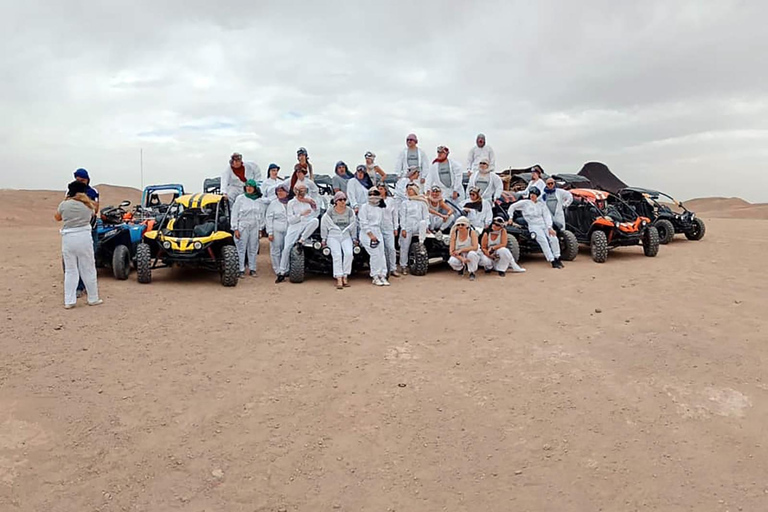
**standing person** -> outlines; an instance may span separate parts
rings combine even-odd
[[[409,134],[406,139],[407,148],[399,153],[396,159],[395,170],[394,172],[400,177],[406,176],[407,171],[411,169],[418,169],[422,180],[426,178],[429,169],[429,165],[426,153],[417,147],[418,139],[415,134]]]
[[[451,230],[450,241],[450,257],[447,263],[463,277],[465,269],[469,272],[469,277],[470,281],[474,281],[479,262],[478,246],[479,248],[477,233],[471,229],[469,219],[461,215],[456,221]]]
[[[454,201],[460,203],[464,200],[463,175],[462,168],[460,164],[454,160],[448,158],[450,150],[445,146],[439,146],[437,149],[437,156],[430,167],[428,176],[426,182],[428,189],[438,185],[443,193],[443,197]]]
[[[412,184],[416,185],[417,189],[417,194],[419,195],[423,193],[422,181],[420,178],[420,173],[418,168],[416,168],[407,170],[407,175],[398,179],[395,189],[395,198],[400,203],[408,197],[407,188]]]
[[[445,202],[442,195],[442,189],[435,184],[430,191],[427,201],[428,211],[430,216],[429,225],[429,230],[433,232],[437,231],[441,231],[447,227],[450,221],[451,215],[451,209]]]
[[[221,176],[220,190],[222,195],[226,196],[232,206],[239,195],[243,194],[243,188],[246,181],[250,179],[259,182],[262,178],[260,167],[253,162],[243,162],[243,156],[239,153],[233,153],[230,158],[228,167]]]
[[[266,229],[270,246],[270,254],[273,270],[276,275],[276,283],[283,282],[284,276],[281,272],[281,260],[284,249],[286,232],[288,228],[287,206],[289,199],[288,182],[283,182],[275,188],[276,199],[269,204],[266,213]]]
[[[470,150],[467,161],[467,170],[472,176],[479,168],[479,163],[484,159],[491,168],[495,168],[495,155],[493,149],[486,144],[486,138],[484,134],[481,133],[476,136],[476,146]]]
[[[310,237],[317,228],[319,224],[317,217],[317,204],[308,195],[307,185],[303,182],[299,182],[295,185],[294,192],[294,198],[288,202],[287,207],[288,230],[286,232],[280,267],[280,275],[284,278],[276,282],[281,282],[288,274],[290,267],[290,253],[293,246],[297,246],[299,250],[303,250],[303,244],[306,239]]]
[[[554,178],[548,177],[545,183],[545,188],[543,193],[542,200],[547,206],[552,216],[553,224],[560,229],[565,229],[566,225],[564,209],[568,207],[573,201],[573,195],[567,190],[557,188]]]
[[[87,170],[83,168],[79,168],[74,172],[74,176],[75,180],[85,184],[86,186],[86,191],[85,193],[95,206],[94,213],[98,215],[99,209],[99,203],[100,197],[98,191],[94,188],[90,186],[91,179]]]
[[[479,162],[477,172],[472,173],[469,180],[468,187],[478,187],[483,198],[493,203],[502,196],[503,189],[503,184],[501,178],[495,173],[493,168],[490,166],[487,158],[481,158]]]
[[[530,233],[535,234],[536,240],[540,246],[544,254],[547,261],[550,262],[553,268],[558,269],[565,268],[560,259],[560,248],[559,241],[553,228],[552,217],[546,204],[542,201],[538,200],[540,193],[538,187],[533,186],[529,192],[529,199],[525,199],[517,201],[510,206],[508,211],[510,224],[515,211],[521,211],[524,218],[528,225],[528,229]]]
[[[346,194],[349,180],[355,176],[348,170],[348,167],[346,163],[342,161],[338,161],[335,166],[334,176],[332,178],[332,185],[334,192],[343,192]]]
[[[469,219],[472,226],[481,232],[490,226],[492,219],[492,207],[489,201],[481,197],[479,188],[475,187],[469,187],[469,199],[462,204],[464,215]]]
[[[364,156],[366,162],[366,166],[367,172],[371,179],[373,183],[377,185],[382,182],[386,179],[387,175],[379,165],[375,164],[375,160],[376,156],[373,152],[367,151]]]
[[[350,180],[347,185],[347,194],[349,206],[353,208],[356,213],[358,213],[361,206],[368,201],[368,191],[373,186],[373,182],[367,172],[366,166],[361,164],[357,166],[354,178]]]
[[[368,253],[370,258],[369,265],[373,286],[389,286],[390,284],[387,279],[387,266],[382,239],[382,221],[385,214],[386,205],[382,199],[381,194],[377,188],[371,188],[368,193],[368,201],[359,208],[358,217],[360,228],[360,237],[361,243]]]
[[[334,195],[334,203],[332,208],[328,209],[322,217],[320,226],[322,243],[330,248],[333,265],[333,275],[337,282],[336,286],[338,290],[349,286],[348,278],[351,273],[354,254],[354,245],[357,235],[357,221],[354,211],[347,204],[347,199],[345,193],[340,191]]]
[[[284,181],[279,176],[280,167],[274,163],[270,163],[268,168],[267,177],[262,183],[261,186],[264,197],[271,201],[275,199],[275,188]]]
[[[525,272],[525,269],[521,267],[515,262],[512,254],[507,245],[509,236],[504,226],[505,222],[502,217],[497,217],[493,219],[490,231],[486,231],[482,236],[481,243],[480,264],[484,267],[486,273],[496,270],[502,278],[503,277],[511,266],[513,272],[518,273]]]
[[[245,262],[247,257],[250,271],[249,275],[255,277],[257,268],[257,256],[259,251],[260,233],[264,226],[266,209],[269,202],[262,199],[262,194],[255,180],[248,179],[244,187],[244,193],[238,196],[232,210],[232,216],[235,239],[240,241],[238,249],[240,277],[245,276]]]
[[[421,196],[418,183],[411,183],[406,188],[406,198],[401,203],[399,209],[400,237],[400,265],[402,274],[408,274],[409,251],[414,234],[418,234],[420,243],[424,243],[426,236],[427,226],[429,222],[429,211],[426,198]]]
[[[90,222],[96,207],[86,193],[88,185],[79,181],[74,181],[69,184],[66,199],[60,203],[54,216],[57,221],[64,222],[61,230],[62,240],[62,250],[65,271],[64,288],[64,308],[69,309],[75,307],[77,299],[77,286],[79,279],[83,280],[88,297],[88,305],[98,305],[103,302],[99,297]]]
[[[382,220],[382,239],[387,267],[388,272],[388,276],[397,277],[401,277],[397,267],[397,263],[395,241],[397,234],[397,229],[399,224],[398,217],[398,208],[394,198],[388,196],[388,188],[386,184],[380,183],[377,187],[385,204],[384,213]]]

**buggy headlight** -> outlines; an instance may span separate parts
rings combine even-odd
[[[442,241],[443,237],[443,233],[441,231],[437,231],[435,234],[435,239],[438,241]]]
[[[617,229],[620,225],[620,222],[616,221],[614,221],[614,225]]]
[[[330,249],[327,247],[326,247],[322,250],[322,254],[325,256],[329,256],[331,253]]]
[[[171,247],[171,242],[169,241],[164,241],[162,245],[164,249],[170,249]]]
[[[536,240],[536,233],[534,232],[529,232],[531,240]]]
[[[322,246],[323,245],[319,242],[317,241],[312,245],[315,250],[320,250]]]
[[[193,246],[195,250],[200,250],[202,247],[203,246],[201,242],[197,241],[195,242],[194,242]]]
[[[642,226],[646,226],[647,224],[647,223],[644,219],[642,222]]]
[[[695,214],[693,213],[691,213],[690,218],[693,219],[695,218]]]
[[[360,254],[361,250],[362,249],[358,246],[355,246],[353,249],[353,253],[356,254]]]

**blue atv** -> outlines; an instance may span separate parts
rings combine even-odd
[[[123,201],[118,207],[108,206],[102,209],[100,217],[96,225],[96,232],[97,238],[95,248],[95,260],[97,268],[111,268],[116,279],[124,280],[129,277],[131,262],[135,260],[136,250],[146,228],[146,224],[136,224],[125,222],[124,217],[127,213],[125,208],[130,205],[130,201]]]

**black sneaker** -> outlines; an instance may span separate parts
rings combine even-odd
[[[239,274],[239,278],[243,278],[245,277],[245,273],[244,271],[240,271]]]
[[[249,275],[252,277],[256,277],[256,275],[257,275],[255,270],[250,270]]]
[[[553,269],[557,269],[559,268],[556,261],[552,261],[551,264],[551,265]]]
[[[296,242],[295,247],[296,249],[299,253],[303,252],[304,248],[303,243],[301,242]]]
[[[476,277],[476,276],[474,272],[470,272],[469,275],[469,280],[471,281],[475,281]]]
[[[490,274],[492,271],[492,269],[487,269],[487,268],[483,271],[485,271],[485,274]]]
[[[501,271],[498,272],[498,273],[500,277],[505,277],[506,273],[507,272]]]
[[[465,276],[464,275],[464,270],[462,267],[462,269],[458,271],[458,275],[461,277]]]
[[[277,275],[277,277],[275,281],[276,284],[279,283],[283,282],[285,280],[285,276],[283,275]]]

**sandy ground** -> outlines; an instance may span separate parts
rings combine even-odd
[[[59,238],[55,225],[42,217],[39,226],[22,229],[2,221],[0,248],[0,511],[400,511],[768,511],[768,411],[767,284],[768,221],[708,218],[708,234],[700,243],[678,238],[651,260],[638,248],[612,252],[607,263],[598,266],[585,251],[563,271],[551,270],[540,257],[526,260],[527,275],[480,276],[474,284],[440,268],[423,278],[400,278],[389,289],[375,288],[363,276],[352,280],[352,288],[337,292],[330,279],[314,278],[300,285],[275,285],[263,249],[257,278],[248,278],[233,289],[222,288],[215,275],[181,271],[156,271],[151,285],[115,281],[106,270],[99,275],[104,306],[63,309]],[[19,215],[7,207],[0,220]]]

